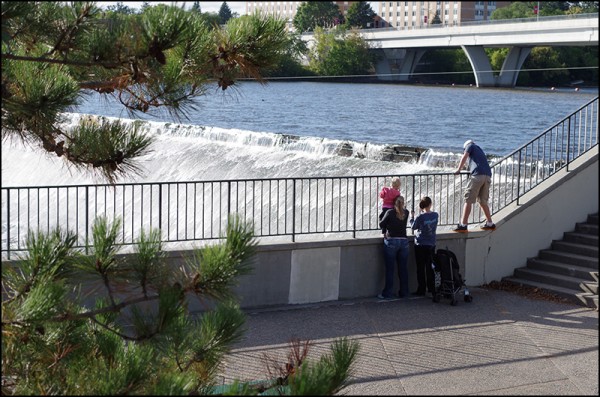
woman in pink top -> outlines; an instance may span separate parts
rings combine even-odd
[[[394,204],[397,197],[400,196],[400,187],[401,185],[399,177],[393,177],[390,187],[386,186],[382,188],[380,193],[380,197],[383,201],[382,206],[382,211],[379,216],[380,223],[387,211],[394,208]],[[382,228],[382,233],[386,233],[385,232]]]

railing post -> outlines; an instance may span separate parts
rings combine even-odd
[[[292,242],[295,242],[295,230],[296,220],[295,222],[296,214],[296,178],[291,181],[293,182],[292,189]]]
[[[353,223],[353,238],[356,238],[356,227],[357,221],[356,223],[357,213],[357,179],[358,178],[354,177],[354,202],[353,206],[354,210]]]
[[[566,163],[566,169],[567,173],[569,171],[570,155],[570,145],[571,125],[571,117],[573,116],[569,116],[568,120],[567,137],[567,149],[566,154],[567,158]]]
[[[158,214],[159,218],[158,221],[159,229],[161,232],[161,237],[162,235],[162,183],[159,183],[158,185],[159,189],[158,202]]]
[[[6,221],[7,227],[7,259],[10,259],[10,189],[7,189],[7,217]]]
[[[86,255],[89,251],[89,186],[86,186],[85,189],[85,249]]]
[[[228,188],[227,201],[228,199],[227,206],[227,216],[228,220],[231,213],[231,181],[228,181],[227,184]]]
[[[412,178],[412,210],[414,213],[415,203],[415,175],[413,175]]]
[[[516,204],[519,205],[520,191],[520,184],[521,164],[521,155],[522,151],[520,148],[519,152],[519,156],[517,172],[517,195]]]

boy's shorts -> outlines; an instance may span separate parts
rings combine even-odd
[[[467,186],[465,190],[464,197],[466,202],[472,204],[477,201],[481,204],[487,204],[489,197],[489,189],[491,182],[491,177],[487,175],[476,175],[470,177],[468,181]]]

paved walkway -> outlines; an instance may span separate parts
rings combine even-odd
[[[291,338],[309,339],[313,343],[308,357],[314,359],[329,350],[330,343],[336,338],[345,336],[360,342],[361,348],[350,385],[340,392],[346,395],[598,395],[598,376],[599,336],[597,311],[575,305],[528,299],[510,292],[470,288],[474,302],[466,303],[461,299],[456,306],[450,306],[448,299],[436,304],[426,297],[382,302],[373,299],[247,311],[246,337],[227,358],[222,374],[223,382],[228,383],[235,378],[243,380],[265,379],[267,372],[263,355],[285,362]]]

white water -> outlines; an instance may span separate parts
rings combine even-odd
[[[141,128],[155,138],[148,154],[139,159],[141,174],[128,176],[117,181],[125,183],[195,181],[206,180],[231,180],[265,178],[378,175],[422,173],[433,169],[431,165],[441,158],[450,158],[450,163],[454,163],[459,155],[441,152],[439,157],[431,151],[423,154],[421,162],[400,163],[378,160],[385,145],[369,144],[314,137],[299,137],[291,138],[279,134],[243,131],[239,130],[151,121],[144,121]],[[67,185],[105,183],[91,175],[69,167],[63,159],[44,154],[40,149],[30,147],[12,138],[2,145],[2,186],[32,186]],[[343,142],[353,147],[353,157],[340,156],[335,152]],[[65,125],[70,128],[76,124],[82,115],[78,114],[66,114],[68,121]],[[132,119],[121,119],[130,124]]]

